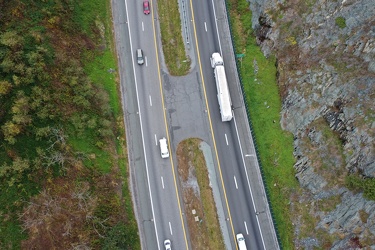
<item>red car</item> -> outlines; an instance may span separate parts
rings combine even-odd
[[[143,10],[144,14],[148,15],[149,13],[150,15],[149,1],[144,1],[143,4]]]

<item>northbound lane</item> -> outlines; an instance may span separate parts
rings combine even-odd
[[[132,145],[139,150],[135,155],[132,151],[129,155],[132,159],[132,168],[133,191],[135,195],[136,211],[138,211],[138,224],[142,232],[141,237],[143,248],[150,249],[162,249],[164,240],[171,239],[173,246],[177,249],[189,248],[182,217],[177,190],[172,158],[162,159],[160,155],[159,138],[168,137],[163,99],[159,66],[158,44],[156,40],[154,10],[151,1],[151,15],[144,15],[142,11],[142,2],[124,1],[124,9],[126,13],[125,22],[127,29],[129,42],[129,48],[125,56],[132,59],[130,64],[125,67],[125,77],[132,80],[121,83],[126,86],[122,88],[124,96],[123,100],[127,103],[130,98],[135,109],[135,113],[138,118],[134,117],[132,121],[125,121],[132,123],[135,119],[139,120],[139,125],[129,124],[134,129],[127,133],[130,146],[129,150],[134,149]],[[138,48],[143,49],[145,62],[142,66],[136,64],[135,53]],[[123,108],[128,111],[128,103]],[[127,92],[133,90],[133,95]],[[132,69],[132,73],[126,69]],[[137,142],[141,137],[141,142]]]
[[[209,114],[212,126],[212,135],[214,138],[218,168],[222,182],[227,208],[229,212],[229,218],[231,223],[233,242],[236,247],[235,235],[243,232],[249,249],[264,249],[262,238],[257,221],[252,198],[251,191],[247,177],[245,167],[242,161],[242,153],[240,147],[235,125],[235,119],[229,122],[221,122],[217,97],[215,81],[209,59],[213,52],[219,52],[223,55],[219,36],[217,32],[216,15],[213,1],[193,1],[192,5],[197,42],[198,59],[201,64],[202,78],[203,87],[205,90],[208,105],[210,110]],[[227,70],[227,75],[235,73]]]
[[[249,249],[275,249],[279,248],[262,181],[250,130],[248,123],[240,86],[234,62],[234,55],[226,15],[225,2],[220,0],[216,1],[198,1],[192,0],[191,8],[195,12],[193,20],[194,29],[197,40],[198,59],[201,66],[203,88],[206,89],[205,93],[211,113],[210,117],[212,126],[211,130],[216,144],[218,166],[226,195],[227,207],[231,217],[233,236],[238,233],[244,233]],[[229,87],[231,91],[234,112],[235,116],[232,122],[220,123],[219,108],[216,96],[215,83],[209,61],[211,54],[218,51],[223,55],[227,74]],[[240,118],[238,123],[236,117]]]

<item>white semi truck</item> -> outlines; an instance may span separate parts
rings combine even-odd
[[[232,106],[231,99],[228,87],[227,80],[225,72],[223,60],[220,54],[216,52],[212,54],[211,61],[211,65],[213,69],[214,67],[214,73],[216,82],[218,102],[219,102],[221,117],[222,122],[229,121],[233,118],[232,110]]]

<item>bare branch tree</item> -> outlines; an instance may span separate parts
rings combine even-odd
[[[61,128],[51,128],[50,133],[49,143],[50,142],[52,143],[48,149],[54,148],[54,147],[57,143],[64,147],[66,146],[66,144],[67,134],[66,136]]]
[[[91,250],[92,248],[87,245],[87,243],[82,244],[82,243],[78,244],[72,244],[72,250]]]
[[[62,167],[64,167],[64,164],[67,159],[67,155],[66,157],[62,152],[57,151],[53,151],[51,154],[47,155],[43,155],[42,158],[45,160],[44,165],[48,166],[46,167],[48,168],[53,165],[57,164],[61,166]]]

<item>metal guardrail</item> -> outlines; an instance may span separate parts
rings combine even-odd
[[[188,47],[188,49],[190,49],[190,45],[189,32],[188,27],[189,27],[187,15],[187,10],[185,4],[185,0],[181,0],[181,8],[183,19],[183,28],[185,35],[186,44]]]
[[[275,217],[273,211],[272,204],[270,203],[270,199],[269,190],[267,185],[265,181],[265,176],[263,168],[261,163],[260,156],[258,149],[255,135],[253,131],[253,127],[249,110],[249,108],[246,97],[243,83],[239,65],[238,64],[238,60],[236,59],[236,67],[240,82],[240,84],[244,101],[248,122],[249,122],[250,130],[252,136],[255,149],[262,178],[262,180],[265,190],[266,196],[270,210],[271,215],[276,234],[277,239],[280,249],[282,250],[281,239],[279,235],[277,224],[275,220]],[[237,53],[235,44],[233,43],[234,39],[232,33],[232,25],[230,21],[230,15],[228,9],[228,0],[223,0],[225,1],[226,15],[227,15],[230,32],[231,39],[235,58],[236,58],[236,52]]]

